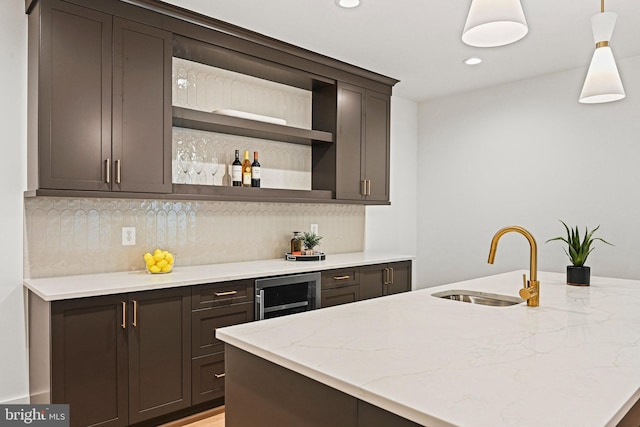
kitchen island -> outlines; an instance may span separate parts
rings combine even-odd
[[[372,425],[371,420],[383,420],[380,425],[477,426],[606,426],[639,425],[636,402],[640,399],[640,281],[593,277],[591,287],[566,286],[564,274],[540,272],[540,307],[528,307],[523,303],[506,307],[483,306],[433,297],[433,293],[455,289],[473,290],[515,296],[522,282],[522,272],[511,272],[397,295],[226,328],[218,329],[216,335],[227,344],[226,393],[227,422],[229,427],[245,426],[246,416],[258,412],[265,425],[313,425],[320,417],[343,416],[335,425]],[[315,412],[302,420],[294,418],[305,411]]]

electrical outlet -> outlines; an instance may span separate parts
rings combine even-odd
[[[136,228],[134,227],[122,227],[122,245],[135,245],[136,241]]]
[[[311,224],[310,231],[315,234],[318,235],[318,224]]]

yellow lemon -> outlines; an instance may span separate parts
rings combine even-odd
[[[161,271],[160,267],[156,266],[158,265],[154,265],[148,268],[151,273],[157,273]]]
[[[161,268],[161,271],[165,273],[171,272],[172,270],[172,266],[171,264],[167,264],[165,267]]]
[[[146,260],[146,263],[147,267],[151,267],[151,266],[155,265],[156,262],[153,256],[152,256]]]
[[[154,256],[160,253],[162,253],[162,251],[158,248],[156,249],[155,250],[153,254]]]
[[[165,257],[165,261],[166,259],[170,265],[171,263],[171,266],[174,262],[174,258],[173,254],[169,252]]]
[[[148,253],[145,253],[143,257],[145,261],[146,261],[150,260],[148,259],[154,256],[152,254],[147,252]]]
[[[155,261],[158,262],[164,259],[165,257],[164,253],[160,252],[154,255],[154,257]]]
[[[162,259],[164,260],[159,261],[156,265],[161,269],[165,267],[169,264],[166,259]]]

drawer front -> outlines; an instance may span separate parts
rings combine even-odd
[[[360,284],[359,283],[359,267],[353,267],[351,268],[335,269],[322,272],[322,289],[330,289]]]
[[[224,343],[215,338],[215,330],[219,328],[249,322],[254,320],[254,305],[251,301],[250,303],[235,304],[227,307],[222,307],[204,310],[200,310],[192,312],[192,356],[195,357],[224,351]]]
[[[224,352],[220,352],[207,356],[192,359],[192,405],[198,404],[224,396],[224,377],[225,373]]]
[[[192,310],[208,308],[226,306],[233,304],[248,302],[252,302],[254,298],[253,292],[254,288],[254,279],[241,280],[194,286],[192,289]]]
[[[360,300],[359,285],[353,285],[332,289],[323,290],[321,294],[321,306],[322,308],[354,302]]]

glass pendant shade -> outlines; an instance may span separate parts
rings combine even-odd
[[[607,12],[596,15],[592,18],[592,22],[595,44],[602,44],[602,42],[606,42],[604,46],[597,47],[593,55],[587,74],[579,100],[580,103],[602,103],[614,101],[622,99],[626,96],[611,48],[608,46],[608,42],[611,38],[617,17],[615,13]]]
[[[509,44],[519,40],[528,33],[528,28],[520,0],[472,0],[467,19],[462,36],[462,41],[470,46],[481,47],[494,47]]]

